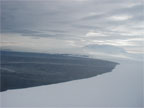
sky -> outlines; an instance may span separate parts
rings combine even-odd
[[[22,51],[31,52],[57,53],[64,54],[69,54],[88,55],[96,57],[116,57],[133,59],[137,59],[141,60],[144,53],[144,48],[143,50],[144,42],[144,34],[143,9],[143,0],[1,0],[1,49],[4,50]]]

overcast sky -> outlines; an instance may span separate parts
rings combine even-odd
[[[104,55],[124,57],[136,57],[144,53],[143,46],[144,27],[143,16],[143,0],[1,0],[1,29],[2,35],[1,48],[4,49],[23,51],[39,52],[56,53],[80,54],[91,55],[98,55],[96,54]]]

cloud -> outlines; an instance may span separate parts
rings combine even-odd
[[[54,47],[55,52],[59,52],[61,49],[61,52],[83,52],[85,46],[92,44],[107,45],[110,50],[117,50],[113,46],[130,51],[141,52],[140,50],[136,50],[135,46],[143,47],[141,40],[144,34],[143,29],[142,16],[142,10],[143,6],[142,5],[141,0],[133,1],[135,0],[127,0],[129,1],[123,0],[46,0],[42,1],[24,0],[10,0],[12,1],[6,0],[1,2],[1,11],[2,15],[1,20],[1,30],[3,37],[7,37],[3,44],[8,45],[2,47],[12,48],[13,50],[18,48],[24,50],[28,49],[34,51],[43,50],[51,52]],[[17,42],[13,44],[11,41]],[[17,39],[15,36],[18,35]],[[66,49],[65,44],[67,47]]]
[[[122,15],[120,16],[112,16],[108,18],[108,19],[116,21],[122,21],[127,20],[133,17],[129,16],[130,15]]]
[[[115,46],[109,45],[101,45],[95,44],[92,44],[85,46],[85,48],[96,52],[101,52],[111,54],[117,54],[126,53],[126,52],[123,48]]]
[[[120,47],[112,45],[101,45],[95,44],[91,44],[86,46],[83,48],[87,50],[84,51],[87,51],[90,56],[94,57],[107,58],[105,59],[110,58],[116,58],[114,57],[119,58],[130,59],[135,60],[139,60],[141,61],[143,57],[143,55],[138,53],[132,53],[128,52],[124,49]]]
[[[2,32],[7,33],[19,33],[25,36],[40,36],[42,35],[50,37],[58,37],[55,35],[50,35],[49,32],[45,32],[50,30],[60,31],[67,32],[72,31],[68,34],[77,34],[77,32],[81,35],[83,34],[85,30],[87,31],[91,30],[88,28],[97,29],[95,30],[100,29],[102,32],[106,27],[117,26],[125,23],[127,22],[117,22],[109,21],[109,18],[119,21],[125,20],[130,18],[128,17],[132,17],[131,21],[132,20],[136,20],[135,21],[139,19],[136,15],[141,12],[142,6],[136,2],[136,3],[131,1],[127,2],[122,0],[122,1],[117,0],[119,1],[110,0],[109,2],[106,0],[88,0],[90,1],[84,0],[80,0],[82,3],[78,3],[80,2],[77,0],[73,0],[78,2],[69,1],[63,0],[61,1],[57,0],[51,1],[47,0],[41,2],[37,1],[33,2],[34,1],[2,1]],[[132,4],[132,5],[127,7],[128,4]],[[120,15],[123,14],[125,15]],[[68,35],[67,38],[69,37]]]
[[[105,34],[92,31],[89,31],[86,35],[86,37],[90,37],[101,36],[107,36]]]

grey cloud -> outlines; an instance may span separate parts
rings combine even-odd
[[[108,11],[110,12],[99,14],[93,15],[84,17],[80,19],[81,21],[90,20],[88,21],[99,20],[97,21],[101,20],[103,21],[104,19],[104,23],[101,24],[115,25],[113,24],[118,25],[128,23],[131,21],[131,22],[134,21],[141,21],[143,17],[142,11],[143,9],[143,4],[136,4],[136,5],[129,7],[121,7],[117,9],[117,8],[113,10]],[[128,20],[124,21],[110,21],[108,20],[107,22],[107,18],[113,16],[122,15],[126,15],[124,14],[129,15],[130,15],[133,17]]]
[[[113,12],[113,13],[124,14],[137,14],[142,13],[143,8],[143,4],[137,4],[135,5],[130,7],[119,9]]]
[[[6,33],[7,32],[16,33],[20,33],[23,35],[40,35],[38,36],[45,34],[44,30],[49,31],[49,29],[53,29],[54,32],[61,31],[66,32],[73,31],[73,35],[74,34],[78,32],[82,35],[85,31],[87,31],[91,29],[95,29],[99,30],[104,31],[105,26],[114,26],[124,24],[127,22],[121,22],[107,21],[107,17],[115,14],[119,14],[125,12],[129,13],[128,12],[133,9],[134,10],[139,10],[140,6],[129,8],[117,7],[118,3],[122,2],[127,3],[127,2],[118,0],[117,2],[110,0],[109,2],[105,0],[100,1],[98,0],[91,0],[83,3],[77,2],[66,1],[62,0],[61,2],[57,0],[53,1],[45,1],[41,2],[35,1],[37,2],[27,1],[3,1],[2,4],[2,32]],[[100,14],[94,15],[90,15],[88,14],[92,12],[99,13],[100,11]],[[83,23],[87,23],[85,25],[81,26]],[[98,19],[102,20],[99,23]],[[85,21],[88,20],[90,21]],[[99,26],[101,27],[96,27]]]
[[[3,0],[1,3],[2,14],[1,23],[1,32],[11,34],[19,34],[23,36],[32,36],[29,38],[36,38],[38,39],[42,37],[49,38],[55,38],[68,41],[73,41],[77,43],[76,45],[81,47],[81,40],[90,42],[93,40],[113,40],[117,39],[126,40],[136,38],[142,38],[142,36],[137,37],[137,32],[139,36],[140,35],[139,30],[143,28],[136,25],[141,24],[142,16],[141,12],[142,8],[141,0],[128,0],[130,1],[122,0],[87,0],[83,1],[71,0],[46,0],[42,1],[20,0]],[[117,16],[125,14],[130,16],[132,17],[126,20],[120,21],[109,20],[108,18],[112,16]],[[105,34],[107,36],[100,36],[86,37],[86,34],[90,32],[91,31],[101,34]],[[124,31],[118,29],[114,31],[113,28],[119,28],[117,27],[125,28],[129,30],[129,31],[124,34]],[[136,31],[135,35],[128,36],[126,33],[130,33],[130,31]]]
[[[100,36],[90,37],[91,40],[104,40],[102,41],[109,40],[114,40],[112,41],[117,40],[125,40],[138,38],[136,39],[142,39],[142,37],[138,36],[127,36],[115,35],[113,34],[109,36]]]
[[[140,60],[140,62],[143,58],[143,55],[141,54],[137,54],[129,53],[124,49],[120,47],[116,46],[108,45],[101,45],[95,44],[91,44],[84,47],[84,49],[85,49],[89,52],[90,51],[96,53],[96,55],[101,56],[101,54],[104,54],[106,58],[106,56],[110,56],[114,55],[120,57],[124,57],[136,60]]]
[[[3,1],[2,4],[2,20],[2,32],[23,33],[21,34],[31,34],[31,32],[35,31],[36,34],[38,32],[36,28],[40,29],[38,28],[44,27],[48,29],[53,27],[57,26],[57,21],[61,18],[59,17],[55,17],[58,16],[59,12],[55,11],[49,11],[49,9],[45,7],[43,9],[42,4],[39,7],[38,4],[40,3],[35,3],[34,1],[31,5],[31,2],[14,2],[16,1],[11,2],[7,1],[8,2]]]
[[[123,48],[115,46],[109,45],[101,45],[95,44],[91,44],[84,47],[84,48],[97,52],[101,52],[111,54],[116,54],[127,53]]]
[[[79,20],[97,20],[105,17],[108,16],[104,14],[100,14],[98,15],[93,15],[85,17]]]

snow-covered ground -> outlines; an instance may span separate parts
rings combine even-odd
[[[78,80],[62,83],[45,86],[42,86],[25,89],[10,90],[3,92],[1,92],[1,95],[2,107],[20,107],[18,108],[25,107],[61,107],[70,108],[75,107],[73,108],[98,107],[134,107],[138,108],[142,107],[143,101],[143,89],[142,85],[143,79],[142,80],[143,74],[142,75],[143,69],[143,64],[140,62],[134,61],[130,61],[124,60],[126,61],[117,61],[121,64],[117,65],[115,69],[111,72],[94,77],[86,79]]]

